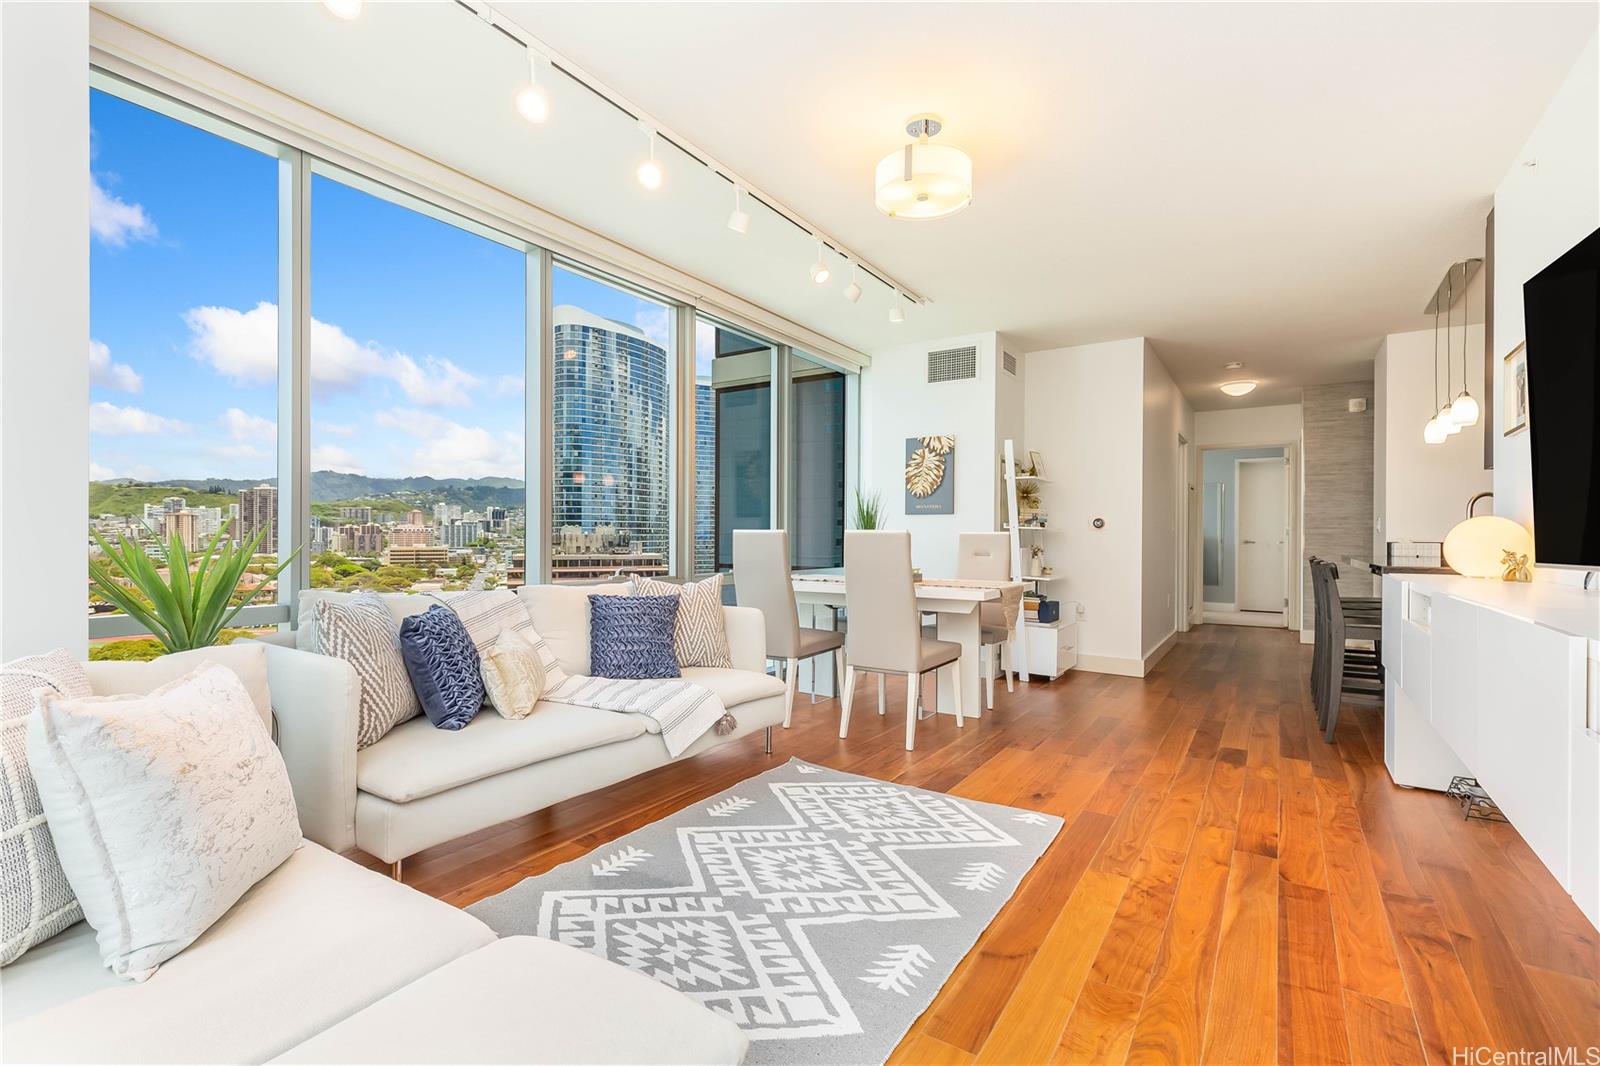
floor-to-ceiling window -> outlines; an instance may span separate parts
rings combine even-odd
[[[520,584],[525,532],[525,399],[527,251],[381,190],[317,173],[311,188],[311,585],[389,591],[485,589]]]
[[[666,575],[671,570],[672,532],[671,405],[674,363],[671,308],[664,303],[563,265],[552,269],[551,290],[553,338],[552,397],[551,572],[555,581],[590,581],[617,574]]]
[[[790,533],[791,566],[796,569],[842,567],[845,520],[846,432],[846,376],[837,370],[792,351],[790,355],[788,493],[787,527]]]
[[[772,469],[772,375],[774,346],[701,316],[696,319],[696,434],[695,569],[699,574],[732,568],[732,532],[737,529],[767,529],[773,526]]]
[[[216,537],[258,549],[236,597],[255,591],[258,603],[273,603],[270,575],[281,545],[277,523],[277,286],[279,161],[270,152],[96,89],[91,91],[90,289],[90,458],[89,479],[90,556],[118,585],[130,585],[100,547],[137,542],[164,569],[173,537],[188,551],[202,550]],[[91,583],[88,608],[94,618],[120,613]]]

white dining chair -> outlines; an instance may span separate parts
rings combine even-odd
[[[736,599],[739,606],[756,607],[764,614],[768,658],[782,663],[785,692],[784,728],[790,727],[798,677],[799,660],[832,654],[836,684],[842,688],[844,680],[844,633],[800,627],[791,576],[788,534],[782,530],[734,530],[733,535],[733,571]]]
[[[993,581],[1012,581],[1009,534],[1002,532],[959,533],[957,569],[957,578]],[[994,681],[1003,664],[1007,693],[1014,692],[1013,671],[1008,645],[1012,634],[1006,623],[1004,606],[996,602],[980,603],[980,643],[984,651],[980,659],[980,675],[986,686],[986,709],[994,709]]]
[[[918,697],[922,675],[949,665],[956,695],[956,726],[965,726],[961,703],[960,659],[961,647],[958,643],[927,638],[922,633],[911,566],[910,535],[904,531],[850,531],[845,534],[845,595],[850,624],[846,636],[847,661],[840,724],[840,739],[847,738],[856,672],[863,671],[880,675],[891,674],[906,676],[906,751],[914,750]]]

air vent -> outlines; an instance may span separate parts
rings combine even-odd
[[[1012,376],[1016,376],[1017,370],[1017,361],[1015,356],[1008,351],[1002,351],[1002,360],[1003,370],[1008,374]]]
[[[935,383],[974,379],[977,375],[977,350],[974,346],[929,352],[927,358],[927,379],[930,384]]]

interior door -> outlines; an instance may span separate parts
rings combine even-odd
[[[1237,467],[1237,607],[1243,611],[1282,612],[1286,610],[1287,490],[1287,463],[1281,458],[1239,460]]]

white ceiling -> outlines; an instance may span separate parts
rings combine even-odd
[[[645,139],[627,119],[579,87],[551,77],[552,120],[536,131],[517,118],[510,99],[526,68],[515,47],[454,3],[370,4],[357,23],[340,23],[315,3],[211,5],[119,2],[98,5],[126,20],[867,352],[910,341],[999,329],[1022,351],[1145,334],[1198,408],[1294,401],[1299,385],[1366,377],[1380,336],[1429,324],[1419,312],[1449,261],[1480,253],[1491,194],[1598,21],[1595,4],[675,4],[500,3],[502,13],[933,301],[898,327],[886,323],[887,292],[873,284],[857,306],[841,300],[842,274],[821,291],[805,278],[814,250],[806,236],[757,208],[746,239],[723,228],[731,199],[727,184],[665,147],[666,187],[649,195],[632,179]],[[904,119],[925,110],[945,118],[945,138],[974,156],[976,195],[967,211],[937,222],[889,221],[872,207],[874,162],[903,142]],[[1234,358],[1264,385],[1243,402],[1215,392]]]

